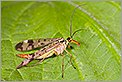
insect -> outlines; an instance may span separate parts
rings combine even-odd
[[[32,61],[35,60],[39,60],[39,62],[41,62],[45,60],[45,59],[50,57],[54,55],[62,55],[63,58],[64,56],[63,52],[66,51],[70,56],[72,59],[72,55],[66,50],[67,47],[71,47],[69,45],[69,43],[74,43],[78,45],[80,45],[80,43],[75,40],[72,39],[73,37],[77,32],[83,30],[81,29],[76,30],[73,34],[72,31],[72,21],[74,14],[75,11],[79,6],[75,8],[71,16],[70,23],[70,37],[66,38],[68,39],[60,38],[51,38],[41,39],[35,40],[29,39],[31,40],[25,40],[21,42],[18,43],[15,47],[16,50],[21,51],[25,51],[32,50],[37,48],[41,48],[40,49],[33,53],[29,54],[18,54],[16,55],[22,58],[25,58],[25,60],[20,63],[16,68],[18,69],[22,67],[27,65],[28,64]],[[64,76],[64,61],[62,64],[62,79]]]

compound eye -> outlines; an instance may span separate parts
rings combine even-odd
[[[70,40],[72,38],[68,37],[67,40]]]

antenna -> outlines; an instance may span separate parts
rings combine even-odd
[[[86,29],[79,29],[75,31],[71,36],[72,39],[74,35],[75,34],[79,31],[84,30],[88,30]]]
[[[72,34],[72,21],[75,11],[79,6],[78,6],[73,10],[70,20],[70,37]]]
[[[79,31],[81,31],[81,29],[79,29],[75,31],[71,36],[72,39],[74,35],[74,34]]]
[[[70,37],[73,37],[74,34],[77,32],[80,31],[80,29],[76,31],[72,34],[72,19],[73,19],[74,14],[77,8],[79,8],[81,5],[78,5],[73,11],[70,19]],[[83,4],[82,4],[83,5]]]

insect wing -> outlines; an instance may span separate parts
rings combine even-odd
[[[17,67],[17,69],[21,68],[21,67],[25,66],[31,62],[32,60],[37,59],[41,60],[42,61],[46,58],[50,57],[54,54],[57,55],[55,54],[60,55],[53,50],[56,49],[60,44],[61,43],[57,41],[56,43],[56,41],[54,42],[43,48],[42,48],[34,53],[30,54],[18,54],[16,55],[22,58],[27,58],[25,60],[20,63]]]
[[[39,39],[35,40],[29,39],[31,40],[25,40],[21,42],[18,43],[15,47],[16,50],[21,51],[25,51],[32,50],[38,48],[42,48],[52,43],[60,40],[62,38],[49,38],[45,39]]]

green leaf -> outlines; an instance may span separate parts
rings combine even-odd
[[[2,2],[1,8],[2,12],[2,42],[1,40],[2,47],[1,49],[2,53],[2,80],[8,81],[29,80],[35,81],[42,80],[63,80],[61,76],[62,76],[62,67],[61,69],[62,62],[62,58],[60,55],[56,57],[47,59],[45,61],[38,65],[33,67],[24,67],[20,69],[16,69],[16,66],[20,64],[24,59],[16,57],[16,54],[22,53],[24,52],[19,52],[15,50],[15,45],[22,40],[31,39],[45,38],[62,37],[62,35],[65,39],[69,37],[70,31],[69,32],[70,24],[70,19],[74,9],[75,8],[79,5],[82,5],[78,8],[77,8],[74,14],[72,21],[72,28],[73,32],[78,29],[86,29],[88,30],[83,30],[79,32],[74,35],[73,39],[76,40],[82,44],[79,46],[72,44],[73,48],[74,49],[68,49],[68,50],[73,56],[72,60],[73,64],[76,68],[75,70],[70,63],[68,63],[70,59],[70,57],[65,51],[64,54],[65,54],[64,63],[65,68],[64,71],[64,80],[120,80],[120,44],[120,10],[121,12],[120,2],[115,2],[111,1],[105,2],[48,2],[38,2],[40,1],[34,2],[24,2],[20,1],[22,2]],[[26,52],[29,53],[31,52]]]

